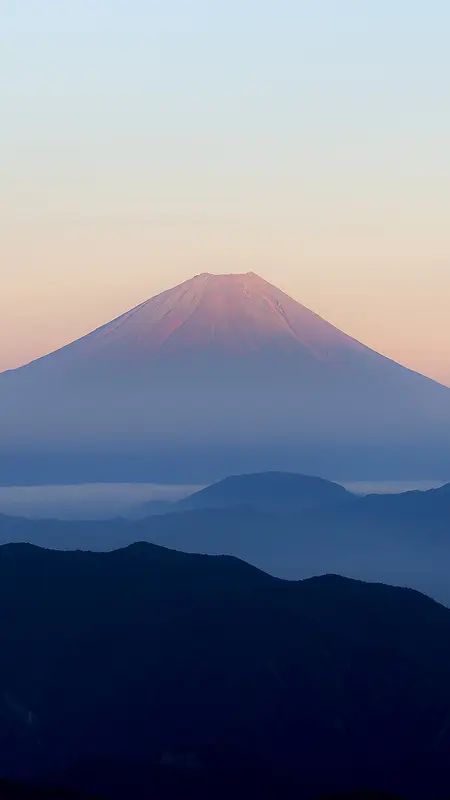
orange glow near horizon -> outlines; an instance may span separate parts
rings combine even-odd
[[[67,3],[16,1],[3,7],[0,40],[2,59],[2,125],[0,131],[0,239],[1,261],[0,324],[0,370],[15,367],[75,339],[160,291],[202,272],[256,272],[355,338],[412,368],[450,384],[450,148],[450,118],[443,99],[450,95],[449,4],[436,0],[432,14],[425,3],[353,3],[349,14],[332,0],[309,3],[281,2],[174,3],[135,3],[131,14],[126,3]]]

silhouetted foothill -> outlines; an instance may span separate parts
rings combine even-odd
[[[193,494],[180,502],[142,504],[131,509],[129,519],[63,521],[0,516],[0,544],[26,541],[40,546],[61,549],[107,551],[121,548],[138,541],[146,541],[186,552],[233,555],[281,578],[300,579],[325,573],[336,573],[355,578],[406,586],[417,589],[450,606],[450,586],[447,563],[450,558],[450,494],[448,486],[429,490],[359,497],[333,482],[310,476],[272,472],[267,473],[233,476]]]
[[[193,762],[230,772],[247,763],[261,764],[293,785],[319,789],[371,785],[376,774],[383,789],[392,787],[392,774],[409,786],[429,785],[429,776],[437,781],[432,800],[447,787],[445,770],[450,754],[450,737],[446,723],[450,714],[450,611],[417,592],[351,580],[331,575],[295,583],[278,580],[234,558],[188,555],[143,543],[109,553],[48,551],[28,545],[7,545],[0,548],[0,607],[9,611],[0,617],[0,769],[9,777],[22,778],[51,773],[87,759],[157,760],[163,754],[188,754]],[[101,794],[94,786],[80,784],[73,787]],[[421,765],[416,775],[410,763]]]

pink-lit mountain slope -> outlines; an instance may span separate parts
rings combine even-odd
[[[202,359],[251,360],[264,354],[291,360],[292,365],[325,364],[332,367],[361,358],[380,361],[381,357],[328,323],[320,317],[253,273],[222,275],[201,274],[152,298],[75,342],[37,361],[34,365],[65,369],[77,366],[108,365],[115,367],[121,362],[149,369],[156,364],[178,360],[195,362]]]
[[[16,462],[42,465],[54,460],[82,475],[82,479],[138,478],[207,482],[231,472],[278,469],[317,473],[333,477],[386,477],[389,470],[403,478],[409,475],[447,479],[450,475],[450,391],[380,355],[351,338],[253,273],[242,275],[200,275],[149,300],[79,340],[20,369],[0,375],[0,407],[4,428],[0,449],[0,482]]]

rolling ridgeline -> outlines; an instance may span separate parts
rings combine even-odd
[[[357,559],[365,555],[367,568],[394,572],[393,553],[408,584],[429,582],[430,594],[445,594],[445,562],[435,556],[446,549],[450,500],[449,487],[400,495],[357,497],[335,483],[305,476],[272,473],[231,477],[163,509],[160,504],[135,508],[136,515],[159,512],[143,519],[75,522],[0,517],[0,541],[35,542],[0,546],[0,607],[8,611],[0,618],[0,775],[114,798],[177,797],[193,792],[198,797],[244,796],[314,798],[321,792],[365,786],[423,800],[445,798],[450,786],[450,611],[416,591],[351,580],[331,574],[296,582],[281,580],[233,557],[200,555],[204,552],[234,552],[296,577],[306,574],[333,572],[326,567],[339,553],[347,573],[362,571]],[[426,573],[424,556],[431,547],[434,573]],[[371,562],[382,540],[386,549],[375,563]],[[177,550],[144,542],[144,537]],[[442,568],[442,585],[435,575]]]
[[[4,776],[49,785],[56,784],[110,798],[181,797],[191,790],[198,796],[244,796],[312,798],[332,790],[349,791],[364,786],[413,798],[443,798],[450,787],[450,611],[416,591],[354,581],[331,575],[298,582],[278,580],[234,558],[184,554],[142,542],[111,553],[49,551],[23,543],[0,547],[0,608],[9,610],[0,617],[0,771]]]
[[[187,552],[233,555],[275,576],[295,580],[325,573],[335,573],[358,579],[378,581],[417,589],[450,606],[450,585],[448,579],[448,565],[450,557],[450,485],[427,491],[390,495],[355,496],[337,484],[317,478],[281,473],[265,473],[231,477],[176,503],[150,503],[130,509],[130,515],[137,518],[94,521],[31,520],[0,515],[0,543],[25,542],[56,549],[114,550],[142,540]]]
[[[213,476],[242,472],[174,504],[152,503],[130,510],[130,519],[71,522],[0,517],[0,777],[31,785],[0,784],[0,797],[45,797],[166,798],[252,797],[309,799],[340,789],[344,798],[362,786],[414,800],[440,800],[450,794],[450,619],[449,605],[450,487],[392,496],[356,497],[336,483],[295,473],[340,474],[357,479],[415,479],[450,475],[450,390],[380,355],[346,335],[256,275],[201,275],[149,300],[78,341],[24,367],[0,375],[0,482],[5,485],[124,481],[207,484]]]

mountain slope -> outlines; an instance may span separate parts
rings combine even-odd
[[[446,721],[450,712],[450,611],[415,592],[327,576],[296,584],[278,581],[234,559],[186,555],[141,544],[108,554],[44,551],[25,545],[0,548],[0,604],[11,611],[0,619],[2,650],[0,662],[0,731],[2,772],[21,777],[91,759],[181,760],[189,756],[204,764],[212,755],[232,768],[234,763],[261,763],[316,788],[377,779],[382,788],[391,788],[394,779],[414,791],[419,761],[427,786],[435,775],[430,766],[447,768],[450,744]]]
[[[450,514],[450,482],[440,487],[421,491],[417,490],[388,495],[378,494],[371,494],[365,497],[364,501],[361,505],[369,512],[380,512],[400,514],[405,513],[411,514],[418,513],[425,513],[432,516],[441,512]]]
[[[160,505],[157,514],[138,520],[80,521],[34,520],[0,515],[0,544],[11,542],[27,542],[56,549],[108,551],[139,541],[146,541],[187,552],[234,555],[278,577],[297,579],[328,572],[334,572],[356,578],[412,587],[422,591],[450,606],[450,592],[447,567],[450,557],[450,495],[448,486],[425,492],[409,492],[402,495],[377,495],[330,503],[322,503],[321,507],[298,509],[296,496],[287,498],[295,504],[283,507],[281,496],[266,499],[261,490],[252,501],[251,493],[246,495],[246,503],[242,504],[242,495],[219,495],[217,508],[201,508],[162,514]],[[192,496],[207,506],[211,503],[206,493]],[[177,504],[170,504],[168,511],[177,510]],[[300,504],[307,499],[299,495]],[[227,481],[218,488],[228,487]],[[231,506],[223,508],[225,501]]]
[[[96,798],[91,795],[81,794],[75,791],[69,789],[59,788],[54,788],[50,786],[40,787],[35,787],[8,781],[4,781],[0,779],[0,797],[4,800],[101,800],[101,798]]]
[[[157,363],[161,357],[176,360],[186,356],[199,360],[204,356],[234,358],[268,352],[303,358],[306,365],[316,361],[338,366],[340,361],[351,358],[353,354],[363,354],[377,359],[381,357],[337,329],[253,273],[242,275],[220,275],[202,274],[154,297],[81,339],[33,363],[40,366],[66,368],[106,365],[110,363],[116,366],[121,361],[129,365]]]
[[[354,497],[340,485],[320,478],[294,474],[271,473],[231,476],[196,493],[176,503],[179,510],[193,510],[205,508],[230,508],[243,506],[266,511],[291,512],[341,503],[350,502]]]
[[[156,514],[206,509],[221,509],[245,507],[272,512],[287,513],[313,508],[339,504],[356,500],[355,496],[338,484],[320,478],[291,473],[267,472],[268,473],[248,474],[230,476],[219,482],[204,488],[176,502],[166,503],[151,501],[142,505],[138,510],[138,515],[142,517],[148,514]]]
[[[200,275],[148,301],[78,341],[23,368],[0,375],[0,411],[3,427],[0,448],[0,482],[19,483],[138,480],[208,484],[226,474],[272,470],[337,475],[347,479],[445,477],[450,473],[450,390],[393,362],[355,341],[254,274],[242,275]]]

